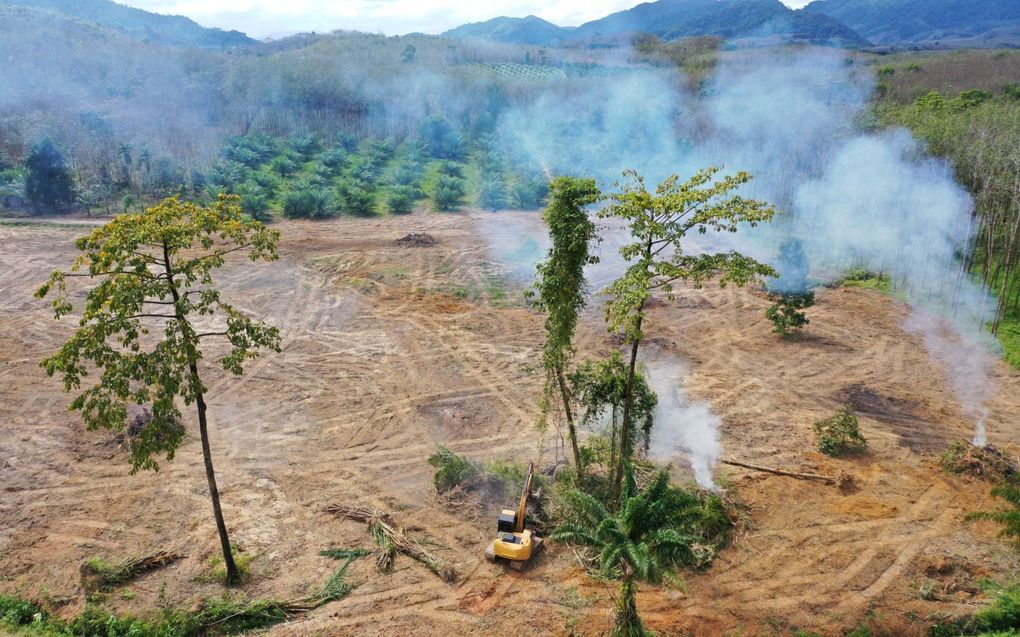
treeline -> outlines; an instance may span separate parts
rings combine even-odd
[[[905,126],[926,142],[931,153],[948,158],[954,165],[957,177],[975,199],[973,251],[965,257],[967,267],[997,297],[996,311],[989,328],[1005,340],[1008,350],[1020,344],[1020,208],[1020,84],[1006,84],[996,91],[968,90],[954,95],[932,92],[908,103],[883,102],[878,109],[882,123]],[[1020,354],[1013,352],[1013,363],[1020,363]]]

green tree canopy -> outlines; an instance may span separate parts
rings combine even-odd
[[[733,193],[752,178],[749,173],[742,172],[716,179],[719,168],[711,167],[700,171],[683,183],[677,175],[670,176],[652,192],[648,191],[642,177],[634,171],[625,171],[624,176],[629,178],[621,192],[610,194],[611,203],[600,212],[601,217],[621,220],[629,229],[632,242],[621,247],[620,253],[629,264],[624,274],[608,288],[605,315],[610,330],[621,333],[631,346],[626,394],[624,406],[620,462],[616,469],[615,496],[619,497],[624,465],[633,453],[632,429],[633,388],[646,304],[653,292],[662,291],[671,299],[675,282],[684,282],[698,289],[709,279],[717,279],[721,287],[728,284],[745,285],[777,274],[772,268],[737,252],[688,254],[681,244],[689,232],[736,232],[742,224],[753,225],[773,219],[776,210],[768,204]]]
[[[178,401],[196,405],[207,476],[229,580],[238,578],[220,509],[207,432],[205,390],[199,374],[205,339],[224,338],[230,347],[218,361],[224,370],[240,376],[245,362],[257,356],[260,349],[280,350],[278,329],[253,320],[222,299],[212,275],[232,253],[243,253],[252,261],[277,259],[278,233],[244,217],[235,197],[221,196],[208,208],[171,198],[139,214],[118,217],[75,242],[81,253],[68,272],[55,271],[35,295],[40,298],[53,294],[52,306],[57,319],[76,312],[67,281],[79,276],[89,280],[75,333],[56,353],[40,362],[49,375],[60,374],[66,391],[79,392],[69,407],[81,413],[88,429],[125,430],[130,404],[151,406],[152,419],[131,437],[131,470],[158,469],[156,454],[172,459],[183,438]],[[91,387],[80,389],[93,372],[99,376]]]

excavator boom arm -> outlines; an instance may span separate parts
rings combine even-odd
[[[530,463],[523,490],[519,503],[516,519],[515,532],[520,533],[524,531],[525,525],[525,520],[527,509],[527,502],[531,492],[534,465],[533,461]]]

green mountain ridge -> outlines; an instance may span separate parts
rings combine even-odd
[[[731,41],[779,39],[790,42],[866,49],[871,46],[914,48],[1020,46],[1020,3],[1015,0],[816,0],[803,9],[793,10],[778,0],[658,0],[640,4],[573,28],[560,27],[535,16],[520,18],[501,17],[455,28],[444,33],[445,37],[483,39],[514,44],[551,45],[588,40],[593,41],[618,38],[627,34],[646,33],[668,40],[700,36],[717,36]]]
[[[805,14],[822,15],[841,21],[877,45],[902,45],[907,44],[926,45],[957,43],[962,46],[1020,46],[1020,3],[1016,0],[816,0],[803,9]]]

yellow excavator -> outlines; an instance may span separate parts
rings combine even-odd
[[[533,557],[543,548],[543,539],[536,536],[532,530],[525,528],[528,499],[532,497],[531,490],[534,466],[533,461],[529,467],[523,490],[517,510],[505,509],[499,515],[497,525],[497,536],[489,545],[485,552],[485,556],[489,561],[508,563],[513,570],[523,571]]]

